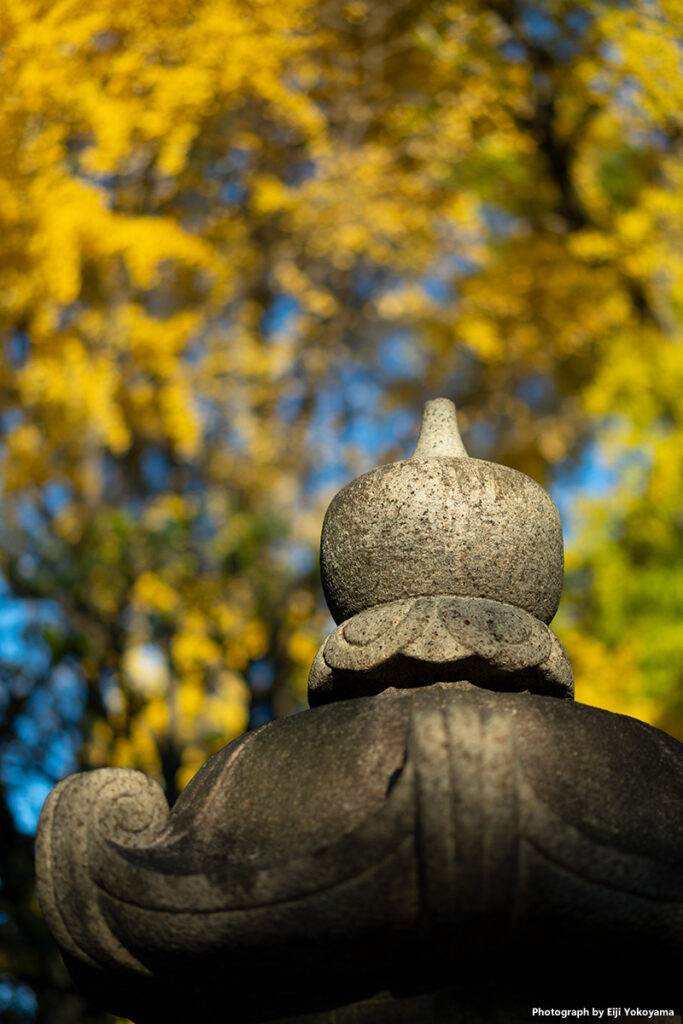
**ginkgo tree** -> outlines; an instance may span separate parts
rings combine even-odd
[[[162,780],[171,800],[208,755],[248,726],[303,705],[308,667],[328,623],[317,588],[315,548],[324,505],[335,486],[379,461],[407,454],[423,398],[443,393],[455,399],[470,452],[521,468],[558,492],[569,515],[568,590],[556,625],[574,662],[579,699],[635,715],[683,736],[683,571],[682,464],[683,168],[682,2],[412,0],[182,0],[176,3],[0,0],[0,265],[2,566],[7,641],[0,649],[2,689],[2,893],[0,1001],[19,1020],[59,1021],[67,983],[52,960],[30,891],[31,805],[67,770],[111,764],[140,768]],[[70,1020],[96,1019],[74,1001]]]

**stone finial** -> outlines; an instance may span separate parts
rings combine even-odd
[[[440,398],[426,402],[419,438],[412,459],[419,459],[437,456],[468,457],[458,429],[455,404],[448,399]]]
[[[567,696],[573,694],[572,670],[557,638],[547,628],[559,604],[563,577],[563,544],[560,518],[552,499],[538,483],[511,468],[469,457],[458,432],[455,405],[443,397],[427,403],[418,444],[412,458],[377,468],[350,482],[332,500],[326,514],[321,537],[321,575],[327,603],[339,627],[318,654],[308,684],[312,703],[380,690],[389,664],[392,678],[408,685],[469,676],[492,688],[528,688]]]
[[[321,570],[324,593],[333,616],[338,623],[368,608],[409,597],[445,595],[486,598],[517,606],[549,624],[559,604],[563,577],[563,545],[560,518],[552,499],[542,487],[526,475],[497,464],[467,457],[455,424],[455,408],[451,402],[441,399],[427,404],[422,432],[413,458],[380,467],[353,480],[334,497],[325,516],[321,540]]]

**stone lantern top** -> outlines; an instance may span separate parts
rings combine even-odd
[[[529,1024],[534,1006],[673,1006],[683,955],[683,749],[674,739],[644,723],[575,702],[569,658],[547,624],[556,610],[562,582],[562,538],[557,510],[540,485],[511,469],[467,457],[458,436],[451,402],[430,402],[414,458],[381,467],[351,482],[332,500],[322,531],[322,568],[326,597],[339,624],[321,646],[308,678],[311,709],[242,735],[207,761],[170,810],[160,785],[138,771],[110,768],[74,775],[56,785],[40,814],[36,866],[42,911],[77,984],[98,1006],[142,1024],[173,1024],[230,1019],[246,1024]]]
[[[353,480],[334,497],[325,516],[321,540],[321,572],[324,592],[332,615],[340,627],[326,642],[312,669],[308,691],[312,704],[369,692],[386,677],[386,665],[396,686],[396,659],[409,662],[411,682],[470,678],[486,672],[488,686],[570,696],[574,693],[571,669],[559,641],[547,627],[554,615],[562,592],[563,544],[559,513],[547,492],[531,478],[508,467],[468,457],[458,431],[455,407],[447,398],[427,402],[417,448],[411,458],[380,467]]]

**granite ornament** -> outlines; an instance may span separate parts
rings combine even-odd
[[[159,786],[139,772],[109,768],[69,777],[53,790],[41,814],[36,851],[40,905],[76,982],[98,1005],[142,1024],[184,1024],[189,1019],[310,1024],[514,1024],[532,1020],[532,1006],[677,1006],[683,942],[683,747],[665,733],[632,719],[575,703],[567,657],[547,625],[560,597],[563,551],[556,510],[540,487],[521,474],[467,458],[455,433],[435,428],[455,415],[449,403],[430,404],[416,456],[353,481],[333,502],[323,532],[326,589],[340,624],[323,645],[311,672],[311,710],[262,727],[234,741],[205,764],[170,811]]]
[[[563,542],[559,514],[549,495],[529,476],[496,464],[469,458],[459,434],[454,404],[443,398],[426,404],[420,437],[413,458],[381,467],[352,481],[335,496],[326,513],[321,536],[321,575],[326,599],[339,628],[322,644],[309,675],[310,705],[381,691],[385,686],[416,685],[440,680],[479,679],[489,688],[573,696],[574,684],[570,663],[559,640],[547,627],[559,604],[563,577]]]
[[[468,457],[459,435],[453,403],[439,398],[427,404],[420,440],[411,459],[383,466],[352,481],[334,497],[326,513],[321,537],[321,573],[325,597],[334,619],[338,623],[367,608],[408,597],[446,595],[487,598],[520,608],[549,624],[559,605],[563,578],[563,541],[559,514],[549,495],[531,478],[510,468]]]

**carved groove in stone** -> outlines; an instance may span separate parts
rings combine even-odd
[[[358,887],[357,906],[364,906],[383,873],[389,870],[409,886],[410,880],[401,865],[412,842],[412,770],[404,770],[383,807],[353,832],[332,838],[329,846],[262,867],[228,859],[216,876],[200,855],[195,873],[170,873],[161,867],[165,855],[183,840],[192,848],[197,817],[211,818],[210,800],[196,807],[190,827],[178,834],[160,788],[140,773],[124,769],[104,769],[66,779],[48,798],[41,826],[41,846],[38,852],[40,901],[46,918],[64,950],[89,966],[116,968],[148,975],[156,953],[171,957],[200,949],[205,952],[249,949],[254,934],[261,943],[282,942],[288,933],[295,937],[306,914],[309,926],[325,932],[334,921],[335,900],[341,911]],[[224,780],[219,778],[209,794],[219,796]],[[147,809],[153,818],[145,829],[139,827]],[[131,797],[138,806],[125,807]]]
[[[313,705],[355,696],[375,694],[389,686],[429,684],[436,681],[483,680],[489,689],[522,690],[570,698],[574,695],[574,682],[570,662],[559,639],[545,624],[523,610],[487,599],[439,596],[407,599],[367,609],[343,623],[325,640],[312,666],[309,677],[309,701]]]

